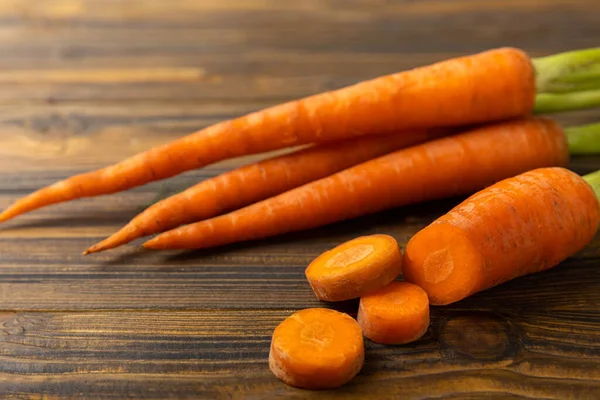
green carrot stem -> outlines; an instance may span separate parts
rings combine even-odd
[[[600,65],[595,66],[595,67],[585,71],[575,72],[561,78],[561,81],[567,84],[583,83],[587,82],[592,83],[600,81]]]
[[[600,73],[600,48],[592,48],[561,53],[533,59],[532,60],[536,75],[536,87],[538,93],[570,93],[600,88],[600,83],[598,80]]]
[[[570,153],[574,155],[587,154],[596,154],[600,153],[600,123],[595,123],[586,125],[570,127],[566,128],[565,131],[567,138]]]
[[[583,178],[593,189],[595,193],[597,198],[600,199],[600,170],[596,171],[583,176]]]
[[[539,114],[561,112],[572,110],[578,110],[600,106],[600,89],[596,90],[590,90],[578,92],[558,94],[544,93],[537,94],[534,110],[534,114]]]

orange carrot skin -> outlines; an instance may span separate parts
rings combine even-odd
[[[418,286],[407,282],[395,281],[372,293],[361,297],[357,319],[365,336],[375,343],[392,345],[405,344],[419,339],[426,333],[430,323],[429,301],[426,292]]]
[[[205,248],[236,242],[263,238],[279,234],[311,228],[395,207],[439,198],[472,193],[502,179],[538,167],[567,165],[569,156],[566,139],[562,128],[550,119],[540,118],[525,118],[480,127],[464,133],[428,142],[392,153],[347,169],[338,173],[228,214],[168,231],[145,243],[145,247],[153,249],[184,249]]]
[[[442,136],[447,130],[439,130],[429,129],[409,135],[381,135],[355,138],[314,146],[244,166],[204,181],[182,192],[156,203],[137,216],[118,232],[87,250],[85,254],[109,249],[127,243],[140,237],[165,231],[186,224],[199,221],[225,213],[273,196],[320,178],[325,177],[349,167],[404,147],[423,142],[431,138]]]
[[[600,206],[592,188],[578,175],[564,168],[540,168],[499,182],[473,195],[414,236],[407,244],[403,274],[405,279],[422,287],[428,294],[432,304],[441,305],[453,303],[473,294],[518,277],[549,269],[584,248],[594,237],[600,221]]]
[[[502,48],[443,61],[430,65],[381,77],[344,88],[285,103],[211,126],[167,144],[136,155],[119,163],[99,170],[77,175],[40,190],[20,200],[0,215],[0,222],[44,206],[83,197],[114,193],[201,167],[226,159],[304,144],[342,139],[360,135],[392,133],[434,127],[462,126],[528,115],[532,112],[536,95],[534,69],[528,56],[518,49]]]

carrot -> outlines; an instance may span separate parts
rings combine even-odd
[[[334,310],[322,308],[310,308],[296,312],[276,327],[272,338],[269,356],[269,365],[271,370],[279,379],[292,386],[309,389],[329,389],[339,387],[350,381],[361,370],[364,360],[364,341],[362,332],[357,322],[346,314]]]
[[[396,281],[376,291],[361,297],[359,305],[358,320],[365,336],[374,342],[381,344],[405,344],[416,340],[423,336],[427,330],[430,322],[429,301],[426,292],[418,286],[407,282]]]
[[[596,178],[593,189],[583,178],[566,169],[556,167],[536,169],[499,182],[473,195],[412,237],[406,248],[403,275],[406,280],[422,287],[428,294],[432,304],[443,305],[455,302],[473,294],[518,277],[549,269],[580,250],[590,242],[595,235],[600,219],[600,208],[596,194],[598,190],[598,174],[591,176]]]
[[[442,134],[442,130],[423,130],[412,135],[391,135],[362,137],[313,146],[294,152],[247,165],[204,181],[178,194],[152,205],[112,236],[86,250],[85,254],[106,250],[122,245],[143,236],[161,232],[183,225],[219,215],[273,196],[357,164],[404,147],[424,141]]]
[[[226,159],[304,144],[336,140],[362,135],[394,133],[411,134],[416,129],[435,127],[462,126],[528,115],[534,110],[536,94],[564,83],[555,81],[557,77],[592,68],[600,50],[589,50],[565,54],[558,58],[530,59],[521,49],[502,48],[447,60],[430,65],[377,78],[333,91],[319,94],[275,106],[211,126],[162,146],[140,153],[114,165],[71,177],[41,189],[19,200],[0,214],[0,222],[48,205],[80,198],[114,193],[158,180],[164,179]],[[553,103],[553,111],[576,103],[576,109],[594,105],[594,100],[578,102],[570,98]],[[600,79],[592,75],[581,82],[567,84],[570,91],[582,86],[588,88]],[[537,112],[545,111],[538,107]]]
[[[368,236],[362,236],[346,242],[322,254],[310,263],[305,272],[310,285],[319,300],[332,301],[342,301],[360,297],[364,294],[379,289],[392,281],[401,273],[402,257],[401,252],[395,239],[388,235],[377,234]]]
[[[241,241],[263,238],[283,233],[312,228],[398,206],[451,196],[472,193],[497,181],[537,167],[567,165],[569,158],[565,134],[560,126],[551,120],[543,118],[527,118],[483,126],[464,133],[424,143],[377,158],[233,212],[221,216],[167,231],[146,242],[143,247],[154,249],[194,249],[211,247]]]

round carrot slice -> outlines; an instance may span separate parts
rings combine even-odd
[[[426,292],[418,286],[407,282],[395,281],[377,291],[362,297],[359,304],[358,321],[365,336],[374,342],[382,344],[403,344],[419,339],[427,330],[430,322],[429,301]]]
[[[309,308],[297,312],[284,320],[274,331],[270,348],[269,361],[270,370],[280,379],[286,383],[293,386],[308,389],[328,389],[341,386],[350,381],[361,369],[364,361],[364,341],[362,332],[358,323],[348,315],[334,310],[322,308]]]
[[[402,254],[395,239],[389,235],[378,234],[359,237],[342,244],[324,253],[311,262],[305,272],[307,278],[315,294],[320,300],[331,301],[342,301],[357,298],[369,292],[374,291],[390,283],[401,273],[402,263]]]

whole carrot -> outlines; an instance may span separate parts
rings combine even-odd
[[[111,249],[143,236],[166,231],[188,223],[195,222],[222,214],[273,196],[315,180],[325,177],[349,167],[404,147],[419,143],[440,135],[444,131],[429,129],[409,135],[394,135],[359,137],[311,147],[258,162],[224,173],[214,178],[203,181],[182,192],[152,205],[112,236],[86,250],[85,254]]]
[[[145,243],[144,247],[155,249],[187,249],[211,247],[241,241],[262,238],[288,232],[311,228],[407,204],[456,195],[473,193],[497,181],[537,167],[567,165],[569,158],[566,137],[562,128],[551,120],[543,118],[526,118],[480,127],[464,133],[424,143],[377,158],[228,214],[168,231]]]
[[[555,266],[587,245],[595,235],[600,221],[600,207],[597,196],[600,189],[600,172],[582,178],[569,170],[557,167],[536,169],[499,182],[473,195],[414,236],[407,245],[403,273],[405,279],[422,287],[427,293],[432,304],[443,305],[455,302],[473,294],[521,276],[545,270]]]
[[[113,193],[169,177],[226,159],[304,144],[342,139],[362,135],[402,132],[396,134],[410,134],[416,129],[447,126],[461,126],[528,115],[534,110],[536,94],[558,87],[562,92],[565,83],[556,79],[587,68],[592,68],[600,62],[600,50],[590,50],[563,54],[551,58],[531,59],[520,49],[502,48],[467,56],[451,59],[423,67],[381,77],[344,88],[275,106],[211,126],[167,144],[136,155],[121,162],[98,170],[74,176],[41,189],[21,199],[0,214],[0,223],[23,213],[53,204],[79,198]],[[579,103],[570,98],[565,101],[553,99],[552,110],[573,108],[574,103],[580,108],[595,104],[593,100]],[[568,82],[568,88],[573,91],[581,87],[589,88],[591,83],[581,79],[578,83]],[[592,83],[597,84],[600,80],[593,75]],[[544,108],[537,107],[536,111],[543,112]]]

